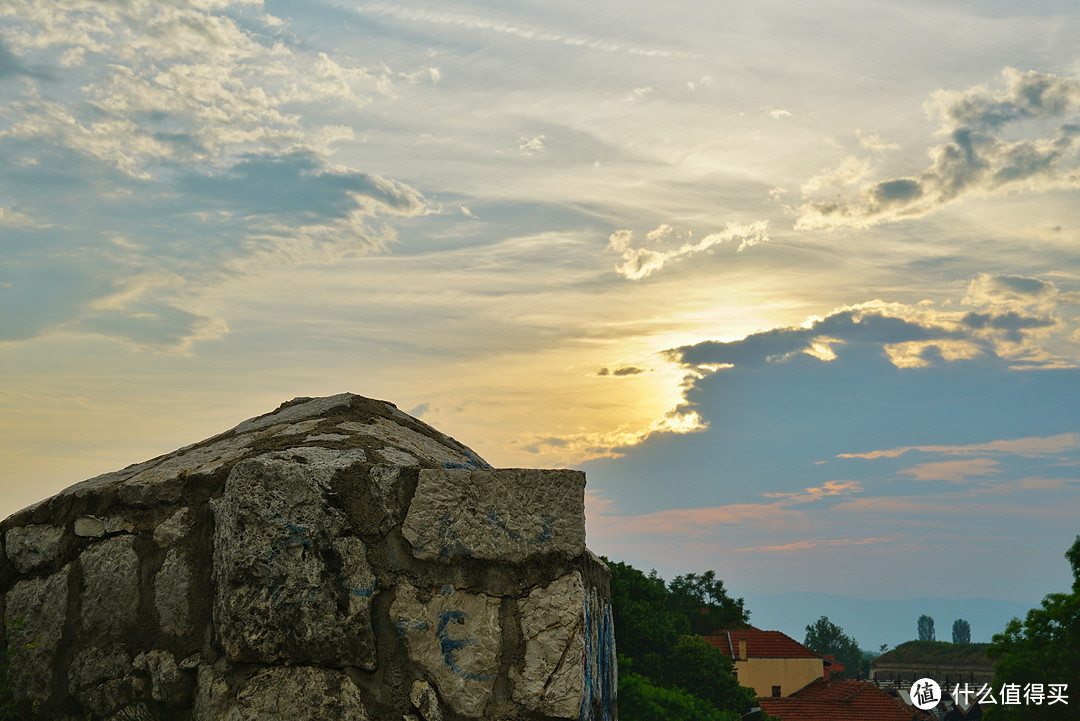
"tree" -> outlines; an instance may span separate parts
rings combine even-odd
[[[1055,721],[1076,718],[1076,693],[1080,686],[1080,535],[1065,555],[1071,566],[1074,579],[1071,593],[1048,594],[1043,600],[1040,608],[1030,609],[1024,621],[1014,617],[1003,633],[994,635],[986,655],[995,662],[995,687],[1000,688],[1004,683],[1017,684],[1022,688],[1029,684],[1043,684],[1044,690],[1049,691],[1051,685],[1067,684],[1068,703],[992,707],[986,718],[990,721]]]
[[[654,683],[651,679],[636,673],[620,673],[618,702],[620,718],[638,721],[738,721],[742,714],[718,709],[699,697],[680,688],[665,688]]]
[[[707,701],[719,709],[742,713],[754,705],[755,695],[752,689],[741,686],[734,674],[732,660],[719,649],[700,636],[684,635],[676,643],[668,660],[664,674],[666,685],[681,688]]]
[[[669,596],[674,610],[678,610],[686,616],[690,625],[691,633],[702,635],[712,635],[723,629],[736,628],[746,625],[749,619],[749,614],[744,608],[743,598],[733,599],[728,596],[722,580],[716,579],[714,571],[710,570],[700,575],[693,573],[676,577],[668,586]]]
[[[845,666],[845,673],[854,676],[863,663],[863,655],[855,639],[844,634],[843,629],[830,621],[826,616],[822,616],[813,624],[807,626],[804,645],[817,653],[824,655],[832,655],[839,662]]]
[[[680,636],[690,632],[689,623],[684,615],[671,610],[665,583],[654,570],[647,576],[641,571],[625,563],[606,561],[612,573],[611,583],[612,609],[617,651],[633,659],[636,672],[651,678],[661,678],[663,663]]]
[[[955,644],[967,644],[971,642],[970,627],[969,622],[961,618],[954,621],[952,632],[952,642]]]
[[[918,633],[920,641],[935,641],[934,620],[929,616],[924,614],[919,617],[918,622]]]

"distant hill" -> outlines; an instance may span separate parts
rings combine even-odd
[[[864,599],[828,594],[794,592],[774,595],[742,594],[751,613],[750,622],[757,628],[782,631],[801,642],[805,636],[805,627],[823,616],[842,627],[847,635],[854,637],[863,650],[875,651],[884,643],[891,648],[918,637],[917,622],[920,615],[926,614],[934,619],[937,641],[952,641],[952,623],[959,617],[970,622],[972,642],[989,642],[995,633],[1000,633],[1011,618],[1026,616],[1028,610],[1038,605],[990,599],[957,599],[925,598],[890,600]]]

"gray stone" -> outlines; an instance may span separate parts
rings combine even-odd
[[[305,666],[268,667],[258,672],[240,688],[234,704],[224,717],[224,721],[324,721],[330,719],[337,721],[368,721],[369,717],[363,703],[359,690],[350,678],[342,672]]]
[[[153,534],[154,541],[163,548],[168,548],[184,538],[191,532],[194,522],[194,515],[188,507],[184,507],[174,513],[167,519],[156,527]]]
[[[414,467],[420,465],[419,460],[412,455],[389,446],[377,451],[387,462],[396,466],[409,467]]]
[[[63,529],[49,525],[34,524],[10,529],[5,535],[7,556],[20,573],[27,573],[53,561],[58,557],[63,536]]]
[[[123,504],[138,507],[148,507],[161,504],[171,504],[180,501],[184,480],[187,476],[208,474],[229,463],[234,462],[244,456],[255,437],[249,436],[224,437],[215,442],[182,450],[159,459],[151,466],[140,471],[119,485],[119,499]]]
[[[67,608],[69,566],[65,566],[60,571],[43,578],[33,578],[17,582],[5,596],[5,613],[12,622],[21,622],[22,632],[12,633],[11,646],[21,654],[13,673],[16,697],[38,699],[43,703],[47,702],[55,690],[51,685],[52,671],[56,663],[56,654],[61,643]]]
[[[442,721],[443,717],[439,704],[437,693],[427,682],[420,680],[415,680],[410,693],[410,700],[414,707],[418,710],[425,721]]]
[[[340,423],[336,427],[353,433],[372,436],[381,441],[387,443],[395,449],[438,466],[488,468],[486,463],[468,449],[455,442],[451,444],[423,434],[388,419],[378,417],[367,423],[348,421]],[[443,436],[446,442],[451,440]]]
[[[138,623],[139,576],[138,557],[134,549],[134,537],[125,535],[106,539],[88,547],[80,556],[84,585],[81,603],[81,628],[85,638],[101,637],[119,640],[124,637],[127,625]]]
[[[81,705],[100,717],[107,717],[128,706],[134,701],[135,680],[132,674],[133,667],[132,660],[119,642],[100,647],[95,645],[81,647],[76,652],[68,672],[68,689]]]
[[[375,646],[371,618],[371,598],[375,591],[374,579],[362,542],[347,535],[343,515],[328,505],[316,480],[338,467],[320,456],[321,463],[293,461],[290,454],[270,454],[238,463],[229,475],[222,498],[214,502],[216,525],[213,562],[216,581],[214,619],[226,654],[231,661],[272,663],[279,661],[374,668]],[[293,449],[297,451],[323,451],[327,449]]]
[[[294,399],[290,406],[270,414],[248,420],[235,427],[232,432],[238,434],[246,433],[280,424],[294,423],[300,421],[322,416],[334,409],[349,406],[354,394],[344,393],[328,397],[308,399]]]
[[[518,600],[522,637],[525,643],[525,655],[523,668],[512,670],[513,700],[532,710],[551,716],[572,719],[602,719],[613,704],[617,685],[617,665],[610,605],[603,600],[595,588],[585,588],[580,572],[574,571],[545,586],[534,589],[526,598]]]
[[[191,607],[193,592],[194,574],[181,548],[173,548],[168,552],[154,582],[154,599],[161,629],[166,633],[182,638],[186,638],[195,633],[194,612]]]
[[[420,470],[418,485],[403,526],[403,536],[412,544],[416,558],[449,560],[461,556],[490,560],[517,562],[546,554],[558,553],[574,559],[585,551],[584,475],[581,471],[513,469],[481,470],[454,469]]]
[[[194,676],[184,672],[177,663],[173,654],[166,650],[154,649],[135,658],[133,666],[149,674],[151,682],[151,695],[154,700],[173,708],[181,708],[191,705],[194,687]]]
[[[391,620],[406,641],[410,658],[424,669],[447,703],[456,713],[471,717],[481,716],[492,694],[501,645],[501,627],[499,618],[500,598],[480,594],[457,591],[448,585],[432,594],[428,600],[421,600],[420,591],[407,583],[397,587],[397,595],[390,609]]]
[[[350,435],[333,433],[322,433],[324,434],[310,435],[303,440],[306,443],[325,441],[338,441],[347,440],[351,437]]]
[[[105,523],[102,519],[91,516],[76,517],[73,526],[73,534],[80,537],[103,537],[106,533]]]

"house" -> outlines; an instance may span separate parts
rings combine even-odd
[[[817,654],[780,631],[766,631],[749,626],[742,628],[725,630],[714,636],[704,636],[710,643],[732,659],[736,675],[741,685],[753,688],[758,697],[779,697],[789,695],[818,679],[830,677],[844,668],[831,657]]]
[[[861,721],[919,721],[935,719],[932,715],[907,704],[897,697],[889,694],[867,681],[847,680],[828,682],[821,678],[787,697],[772,697],[758,699],[763,711],[784,721],[834,721],[851,719]]]

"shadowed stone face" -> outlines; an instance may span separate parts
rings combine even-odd
[[[371,620],[371,598],[375,591],[375,578],[361,540],[346,534],[344,515],[327,504],[320,484],[310,482],[324,470],[327,481],[332,473],[327,465],[310,468],[307,461],[269,456],[242,461],[233,468],[221,499],[214,503],[217,532],[215,537],[214,568],[218,581],[214,612],[218,631],[229,660],[268,663],[287,660],[341,666],[375,667],[375,646]],[[343,468],[351,465],[339,458]]]

